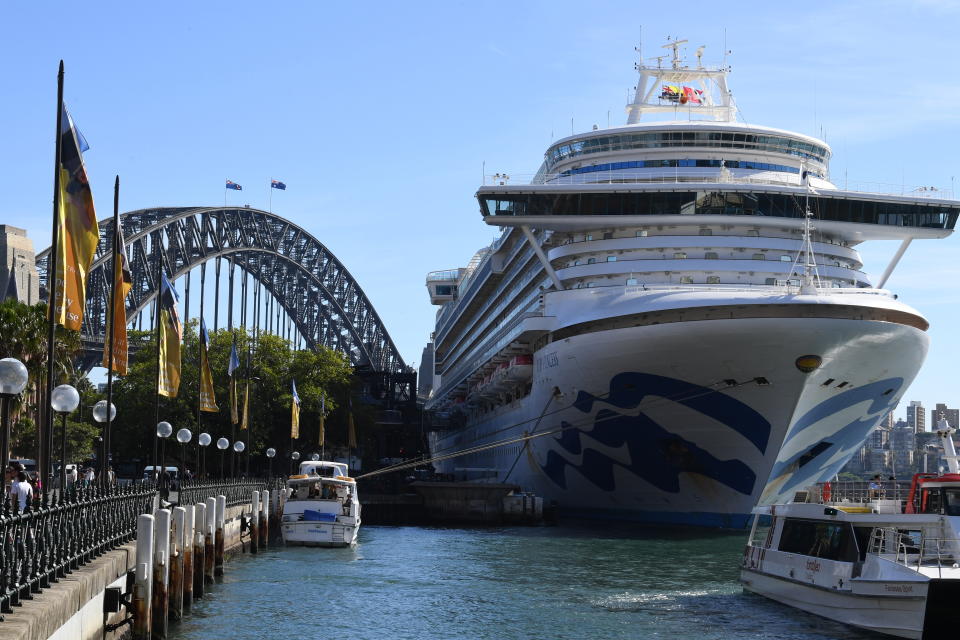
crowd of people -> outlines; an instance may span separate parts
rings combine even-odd
[[[43,483],[36,473],[28,472],[21,462],[14,460],[9,463],[5,471],[5,493],[11,505],[21,512],[31,505],[34,499],[43,493]],[[65,471],[66,487],[78,486],[87,487],[95,483],[98,477],[93,466],[68,465]],[[107,482],[112,485],[116,482],[116,477],[112,467],[107,466]]]

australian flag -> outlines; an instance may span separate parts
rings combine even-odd
[[[238,190],[242,190],[242,186],[230,180],[226,180],[226,188],[229,189]]]
[[[282,182],[277,180],[271,180],[271,187],[275,189],[284,190],[286,189],[286,185]]]

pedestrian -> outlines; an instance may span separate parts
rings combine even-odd
[[[67,480],[69,484],[75,484],[78,478],[78,474],[77,465],[70,465],[69,469],[68,469],[66,474]]]
[[[95,473],[92,467],[87,467],[85,471],[84,480],[86,486],[90,486],[94,482],[95,478]]]
[[[115,477],[115,473],[112,466],[107,466],[107,479],[108,485],[112,486],[115,482],[116,478]]]
[[[19,506],[19,511],[23,512],[32,500],[34,493],[31,485],[25,472],[19,471],[16,476],[16,479],[11,486],[10,492],[12,499],[16,501]]]
[[[882,480],[880,475],[876,473],[872,478],[869,484],[869,498],[879,498],[881,494],[881,488]]]

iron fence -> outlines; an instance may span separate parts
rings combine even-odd
[[[86,563],[135,537],[137,515],[151,511],[155,491],[152,486],[142,483],[123,486],[75,486],[64,492],[51,492],[34,500],[21,511],[18,504],[5,500],[0,511],[0,613],[12,613],[12,609]]]
[[[181,483],[179,490],[178,501],[180,505],[196,504],[204,501],[208,498],[225,495],[227,506],[233,506],[249,503],[253,491],[275,490],[284,487],[284,481],[280,478],[267,479],[263,478],[252,478],[244,480],[202,481],[185,481]]]

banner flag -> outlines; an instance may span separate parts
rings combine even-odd
[[[234,373],[240,366],[239,358],[236,347],[236,336],[234,333],[230,357],[228,367],[228,374],[230,377],[229,389],[230,395],[231,424],[237,424],[239,420],[238,411],[237,382]]]
[[[165,273],[161,273],[159,340],[160,375],[159,384],[159,394],[171,398],[176,397],[179,389],[181,376],[181,345],[183,329],[177,310],[178,294],[168,279]]]
[[[209,363],[208,354],[209,336],[203,319],[201,317],[200,327],[200,411],[211,412],[220,412],[216,402],[211,369]]]
[[[356,429],[355,428],[354,417],[352,409],[352,397],[349,402],[348,427],[348,447],[351,449],[356,449],[357,447]]]
[[[299,425],[300,403],[300,399],[296,389],[295,380],[292,380],[292,392],[291,415],[291,438],[296,440],[299,436]]]
[[[99,238],[99,230],[91,191],[82,157],[87,145],[66,109],[62,107],[60,174],[57,246],[57,262],[55,266],[54,295],[54,318],[57,323],[77,332],[81,330],[86,294],[86,284],[87,274],[93,261]]]
[[[250,385],[248,380],[245,385],[244,396],[244,403],[240,429],[245,431],[248,427],[249,421],[249,395]]]
[[[114,283],[116,291],[114,297],[113,361],[113,368],[116,373],[122,376],[127,374],[128,368],[128,342],[125,298],[132,288],[133,279],[125,251],[122,224],[117,230],[116,246],[117,253],[113,256],[114,266]],[[109,367],[109,361],[110,339],[105,340],[102,366]],[[110,314],[106,313],[106,336],[111,336]]]
[[[318,446],[323,447],[325,443],[325,396],[326,395],[322,396],[321,405],[320,417]]]

